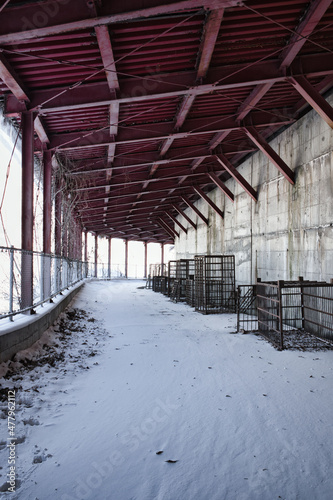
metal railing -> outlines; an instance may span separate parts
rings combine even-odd
[[[35,307],[49,301],[55,296],[64,290],[80,281],[88,276],[88,264],[79,260],[35,252],[24,251],[13,247],[0,247],[0,319],[9,317],[12,321],[16,314],[24,312],[33,312]]]

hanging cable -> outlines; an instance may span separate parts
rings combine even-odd
[[[315,45],[324,50],[332,53],[333,51],[326,47],[314,41],[309,39],[309,38],[313,33],[307,36],[305,36],[275,20],[268,16],[260,12],[254,8],[244,3],[243,6],[244,7],[259,16],[271,22],[272,23],[277,25],[287,31],[298,37]],[[299,41],[298,39],[297,42]]]

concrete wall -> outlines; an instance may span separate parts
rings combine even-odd
[[[255,282],[256,276],[266,281],[279,279],[292,280],[302,276],[306,279],[330,281],[333,275],[333,131],[315,111],[311,111],[300,120],[282,133],[270,143],[273,148],[295,173],[296,179],[295,186],[291,185],[267,159],[261,152],[255,154],[241,165],[238,170],[258,192],[258,203],[254,202],[235,180],[231,179],[225,183],[235,195],[234,204],[217,188],[208,195],[225,213],[224,221],[212,210],[204,200],[197,201],[196,205],[209,220],[209,228],[189,209],[185,212],[199,225],[196,232],[182,217],[178,217],[188,230],[187,236],[182,230],[175,242],[176,258],[189,258],[197,254],[235,254],[237,284],[247,284]],[[333,94],[327,100],[333,106]]]
[[[45,303],[43,307],[38,307],[36,314],[31,316],[26,316],[22,314],[15,316],[14,322],[4,325],[4,319],[0,326],[0,362],[6,361],[19,351],[26,349],[39,340],[42,335],[56,320],[65,309],[80,290],[84,284],[81,282],[68,290],[63,296],[59,294],[53,299],[55,303],[51,304]]]

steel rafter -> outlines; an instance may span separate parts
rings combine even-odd
[[[197,186],[193,186],[193,190],[202,198],[206,201],[213,210],[223,219],[224,219],[224,215],[223,211],[219,209],[216,205],[206,194],[201,188]]]
[[[44,0],[40,2],[11,0],[1,12],[0,39],[0,98],[4,103],[5,115],[19,123],[26,120],[28,112],[33,119],[35,154],[49,163],[51,154],[60,163],[63,180],[57,178],[57,190],[63,185],[71,186],[76,201],[74,211],[88,230],[109,236],[160,242],[173,241],[178,232],[167,223],[168,217],[183,231],[183,217],[192,231],[201,220],[208,225],[209,221],[197,207],[197,201],[203,199],[222,217],[224,212],[212,202],[209,190],[217,188],[232,201],[237,200],[228,183],[231,176],[256,202],[259,194],[239,172],[238,165],[248,155],[261,150],[291,184],[296,175],[268,143],[280,130],[292,124],[312,106],[331,127],[333,123],[333,113],[324,96],[333,87],[333,6],[330,0],[309,0],[266,2],[258,0],[151,0],[118,2],[75,0]],[[56,212],[61,214],[61,198],[57,195]],[[193,221],[186,207],[192,210],[196,217]]]

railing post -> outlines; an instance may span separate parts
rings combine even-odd
[[[9,313],[13,313],[13,294],[14,274],[14,246],[12,245],[10,249],[10,280],[9,299]],[[10,321],[13,321],[13,317],[12,314],[10,317]]]
[[[40,254],[40,300],[43,301],[44,301],[45,297],[45,285],[44,278],[45,280],[44,258],[44,254]]]

